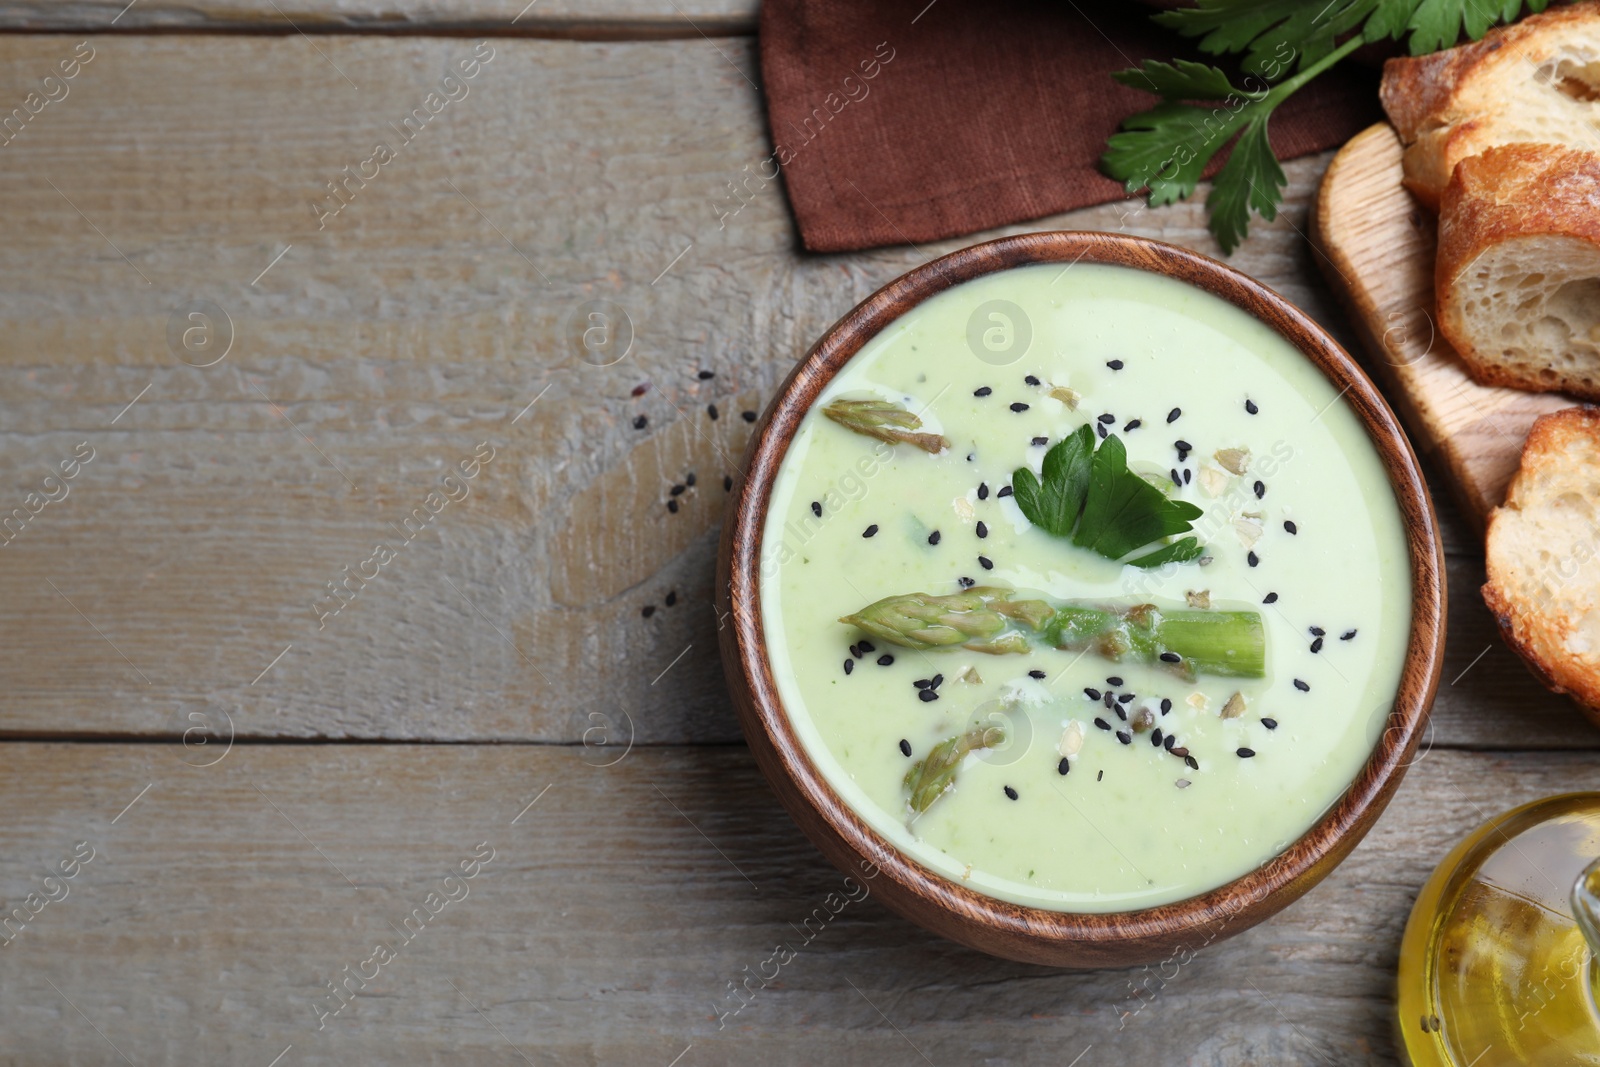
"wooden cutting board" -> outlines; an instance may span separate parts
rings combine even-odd
[[[1435,327],[1434,300],[1435,219],[1401,184],[1401,142],[1391,126],[1380,122],[1352,138],[1330,163],[1314,206],[1313,239],[1323,274],[1349,311],[1371,356],[1367,363],[1409,430],[1418,451],[1432,456],[1480,533],[1490,511],[1501,503],[1531,424],[1541,415],[1577,403],[1561,394],[1539,394],[1479,385],[1470,378],[1461,360]]]

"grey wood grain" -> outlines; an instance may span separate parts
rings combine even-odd
[[[0,5],[0,32],[17,30],[89,33],[123,32],[364,33],[406,34],[471,32],[585,39],[669,39],[754,33],[757,19],[757,0],[527,0],[134,0],[8,0]]]
[[[1192,962],[1132,971],[1062,972],[990,959],[918,931],[848,886],[792,827],[740,747],[637,749],[606,769],[597,750],[540,746],[239,745],[213,765],[176,745],[8,744],[3,747],[0,901],[15,908],[81,840],[96,853],[0,952],[0,1061],[75,1064],[135,1064],[270,1063],[354,1062],[599,1064],[842,1063],[1073,1063],[1115,1062],[1206,1065],[1397,1062],[1390,1034],[1397,943],[1416,890],[1454,841],[1489,815],[1542,794],[1597,786],[1592,758],[1579,754],[1429,752],[1416,764],[1377,829],[1325,883],[1267,925],[1202,948]],[[416,932],[402,923],[483,841],[494,857]],[[380,941],[397,955],[338,1015],[326,984],[367,961]],[[787,940],[800,950],[771,982],[752,981],[744,1008],[729,992]],[[826,923],[806,921],[834,892],[854,894]]]
[[[729,191],[769,153],[750,40],[607,43],[497,39],[465,99],[447,105],[369,181],[347,179],[339,212],[328,185],[358,167],[476,46],[470,38],[98,37],[67,98],[44,108],[0,154],[0,188],[10,206],[0,251],[0,514],[8,514],[81,441],[96,451],[66,499],[47,506],[0,550],[0,730],[14,735],[179,735],[196,716],[228,715],[240,737],[578,740],[598,716],[629,712],[641,742],[735,741],[716,658],[710,581],[724,475],[735,470],[749,429],[739,413],[759,410],[794,360],[847,308],[908,267],[983,236],[834,257],[801,254],[778,184]],[[1454,611],[1447,680],[1474,666],[1441,696],[1436,737],[1445,744],[1592,747],[1596,736],[1499,647],[1474,593],[1477,546],[1449,520]],[[1351,341],[1303,238],[1307,205],[1327,157],[1291,162],[1286,209],[1232,259]],[[366,566],[377,541],[397,541],[444,476],[484,441],[495,453],[462,502],[448,505],[335,616],[329,585]],[[1198,203],[1150,211],[1128,201],[1008,228],[1122,229],[1214,252]],[[603,298],[628,316],[635,342],[615,366],[586,363],[567,330],[575,312]],[[50,35],[0,38],[0,100],[17,99],[79,39]],[[225,314],[234,343],[220,363],[182,346],[198,300]],[[667,489],[693,472],[698,481],[670,514]]]

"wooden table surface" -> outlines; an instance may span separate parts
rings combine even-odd
[[[1479,596],[1481,549],[1439,485],[1452,603],[1446,669],[1425,750],[1374,833],[1325,884],[1272,921],[1171,968],[1069,973],[993,960],[923,933],[864,898],[808,937],[801,927],[842,880],[796,831],[752,766],[723,690],[710,588],[724,477],[738,463],[753,412],[825,326],[887,279],[971,239],[837,256],[801,255],[780,187],[768,184],[730,218],[729,185],[770,152],[756,77],[753,1],[713,0],[214,0],[17,1],[1,15],[0,52],[0,108],[29,112],[0,150],[0,516],[13,515],[0,544],[0,910],[15,915],[0,947],[0,1064],[558,1063],[562,1064],[1395,1063],[1392,989],[1398,939],[1416,890],[1453,841],[1493,812],[1551,792],[1595,787],[1598,733],[1568,704],[1543,692],[1497,639]],[[1290,163],[1287,209],[1233,258],[1353,344],[1302,235],[1325,156]],[[1199,208],[1112,204],[1013,228],[1123,229],[1213,252]],[[331,194],[477,48],[478,74],[390,160]],[[634,339],[626,358],[603,368],[581,358],[569,327],[596,300],[625,315]],[[77,56],[77,74],[32,114],[41,79]],[[783,940],[801,949],[774,979],[751,978]],[[341,602],[329,584],[378,571]],[[670,513],[668,490],[693,471],[697,481]],[[477,454],[475,478],[443,480]],[[45,480],[76,455],[76,478]]]

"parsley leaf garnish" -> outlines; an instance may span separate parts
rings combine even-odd
[[[1043,460],[1040,478],[1026,467],[1015,470],[1012,481],[1014,500],[1027,518],[1042,529],[1115,561],[1166,537],[1189,531],[1203,511],[1191,502],[1170,499],[1127,466],[1125,447],[1116,435],[1109,435],[1096,450],[1092,428],[1087,424],[1052,447]],[[1144,568],[1197,558],[1204,551],[1195,537],[1187,537],[1127,562]]]
[[[1118,82],[1160,97],[1157,106],[1126,119],[1109,141],[1101,162],[1104,170],[1130,193],[1146,190],[1149,205],[1158,206],[1190,197],[1208,163],[1231,141],[1234,148],[1217,175],[1206,202],[1210,228],[1226,255],[1246,237],[1251,213],[1273,220],[1286,180],[1267,137],[1270,116],[1289,95],[1366,43],[1405,37],[1414,56],[1454,45],[1463,34],[1476,41],[1493,25],[1515,19],[1525,7],[1534,13],[1547,8],[1549,0],[1415,0],[1331,0],[1326,4],[1301,0],[1196,0],[1195,5],[1156,14],[1154,20],[1198,41],[1200,50],[1212,55],[1241,54],[1242,84],[1237,88],[1228,73],[1214,66],[1182,59],[1169,64],[1152,60],[1112,75]]]

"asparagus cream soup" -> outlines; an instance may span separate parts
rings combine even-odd
[[[808,755],[835,791],[890,843],[923,865],[998,899],[1064,911],[1117,912],[1177,901],[1220,886],[1260,866],[1306,831],[1350,784],[1381,734],[1397,688],[1409,635],[1410,567],[1400,513],[1377,451],[1354,413],[1318,369],[1271,329],[1226,302],[1174,279],[1121,267],[1036,265],[994,273],[935,295],[883,330],[841,370],[806,414],[774,485],[761,548],[760,598],[768,651],[783,704]]]

